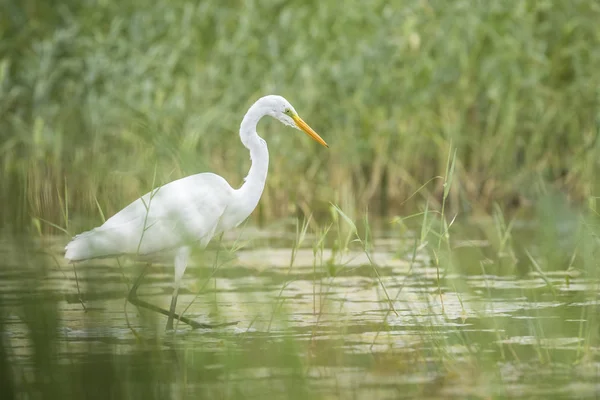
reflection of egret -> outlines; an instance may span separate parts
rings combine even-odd
[[[144,271],[132,287],[128,297],[132,303],[168,315],[167,329],[173,329],[173,317],[194,327],[211,327],[188,319],[175,313],[178,290],[189,259],[191,246],[197,242],[204,248],[214,236],[237,226],[247,218],[255,208],[263,191],[267,175],[269,156],[266,142],[256,134],[256,125],[262,117],[268,115],[288,125],[303,131],[320,144],[327,146],[326,142],[300,118],[290,103],[281,96],[270,95],[261,98],[252,105],[244,117],[240,127],[240,138],[245,147],[249,149],[252,163],[244,184],[238,189],[233,189],[224,178],[212,173],[203,173],[190,176],[171,182],[154,190],[135,201],[109,219],[101,226],[76,236],[66,247],[65,259],[76,261],[99,257],[117,256],[124,254],[145,255],[170,249],[175,250],[175,265],[174,289],[170,312],[140,300],[136,297],[136,291],[143,277]]]

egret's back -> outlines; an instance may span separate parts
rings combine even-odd
[[[169,183],[156,189],[133,202],[109,219],[101,226],[76,236],[66,247],[65,258],[73,261],[124,254],[138,254],[143,255],[177,247],[187,243],[200,242],[206,244],[221,228],[219,223],[229,205],[233,201],[235,192],[223,178],[211,173],[203,173],[183,178]]]

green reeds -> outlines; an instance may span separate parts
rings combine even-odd
[[[599,40],[596,29],[600,13],[596,3],[581,0],[565,3],[501,2],[492,6],[482,1],[425,2],[414,0],[395,3],[384,1],[339,3],[332,1],[296,4],[271,1],[234,4],[208,0],[197,4],[183,1],[131,2],[125,8],[111,2],[85,4],[70,1],[57,8],[44,8],[44,12],[17,2],[0,16],[3,39],[0,54],[0,222],[17,230],[29,229],[38,217],[60,226],[67,206],[76,232],[98,224],[100,207],[108,216],[149,190],[156,164],[158,184],[192,173],[211,170],[226,177],[234,187],[240,184],[249,166],[247,153],[237,138],[237,128],[247,107],[260,95],[277,92],[287,97],[306,120],[332,144],[329,151],[318,149],[303,137],[267,121],[258,128],[271,149],[270,177],[257,218],[264,222],[290,213],[293,205],[324,215],[331,200],[351,214],[368,206],[373,213],[391,215],[412,210],[422,198],[406,199],[445,166],[449,142],[457,149],[456,182],[449,194],[435,180],[420,193],[433,201],[446,197],[450,211],[489,210],[495,201],[503,205],[528,205],[538,197],[533,189],[540,181],[568,192],[571,199],[584,200],[597,191],[598,123]],[[57,232],[46,223],[42,230]]]

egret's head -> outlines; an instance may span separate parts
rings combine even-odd
[[[300,130],[304,132],[314,140],[326,147],[328,147],[327,143],[307,124],[301,119],[292,105],[284,98],[281,96],[274,95],[270,96],[266,96],[267,106],[269,110],[267,114],[279,120],[284,124]]]

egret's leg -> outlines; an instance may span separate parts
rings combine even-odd
[[[187,267],[188,262],[191,250],[189,247],[182,247],[177,250],[174,261],[174,287],[166,329],[171,331],[173,328],[173,317],[175,314],[178,292],[181,282],[183,276]]]
[[[149,268],[149,264],[147,264],[140,275],[132,286],[128,295],[128,301],[137,306],[149,309],[153,311],[158,312],[166,316],[170,316],[172,314],[166,310],[152,304],[146,302],[142,300],[137,297],[137,290]],[[228,325],[230,324],[222,324],[214,325],[199,323],[183,316],[173,313],[172,317],[181,321],[189,325],[195,329],[202,328],[211,328]]]
[[[175,311],[176,307],[178,291],[179,287],[177,282],[175,286],[172,296],[168,319],[167,321],[166,330],[172,330],[173,328],[173,319],[175,319],[175,315],[176,315]]]

